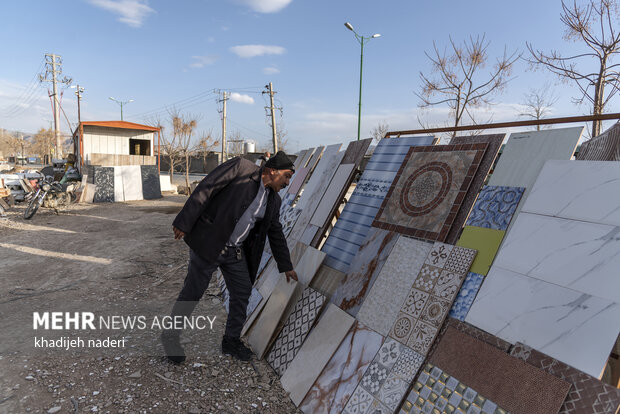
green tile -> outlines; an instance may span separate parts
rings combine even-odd
[[[470,271],[486,276],[495,257],[499,247],[505,235],[505,231],[493,229],[471,226],[465,226],[461,235],[456,245],[459,246],[474,249],[478,251],[472,264]]]

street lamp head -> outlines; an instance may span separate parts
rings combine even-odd
[[[116,101],[117,100],[113,97],[109,97],[110,100]]]
[[[135,100],[131,99],[127,102],[129,103],[134,101]]]
[[[374,34],[370,37],[375,38],[381,37],[381,34]]]
[[[347,28],[352,31],[354,31],[354,29],[352,25],[348,22],[345,22],[344,24],[346,28]]]

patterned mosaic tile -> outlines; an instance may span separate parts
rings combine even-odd
[[[469,272],[463,283],[450,311],[449,316],[463,322],[480,288],[484,279],[484,276],[473,272]]]
[[[498,154],[506,134],[491,134],[487,135],[467,136],[458,136],[453,138],[449,144],[463,144],[486,143],[487,148],[463,201],[447,237],[444,242],[455,244],[460,232],[467,219],[472,206],[474,203]]]
[[[302,210],[295,208],[290,208],[285,211],[284,215],[280,215],[280,223],[282,224],[284,236],[288,237],[296,222]]]
[[[620,407],[620,389],[614,387],[604,383],[595,378],[521,343],[517,343],[511,350],[511,355],[524,361],[567,382],[572,385],[559,413],[564,414],[592,414],[617,413]]]
[[[360,323],[356,322],[342,341],[334,354],[306,395],[299,407],[304,413],[340,413],[351,396],[367,368],[383,343],[383,337]]]
[[[486,143],[473,144],[417,147],[411,148],[377,214],[373,226],[423,239],[445,241],[478,168],[487,147]]]
[[[94,167],[94,182],[96,189],[93,200],[94,203],[101,202],[114,202],[114,167]]]
[[[507,230],[513,216],[525,190],[525,187],[489,186],[484,186],[481,191],[477,199],[466,223],[467,225],[499,230]]]
[[[368,294],[374,283],[398,238],[398,234],[381,229],[373,228],[369,231],[367,238],[360,247],[346,275],[332,296],[330,301],[351,315],[356,316],[364,300]]]
[[[445,319],[474,259],[477,251],[447,244],[436,242],[431,249],[420,271],[413,281],[411,288],[390,331],[389,336],[406,345],[422,355],[426,355]]]
[[[303,291],[301,297],[297,302],[293,311],[289,317],[266,358],[271,367],[281,376],[298,352],[306,337],[317,319],[326,300],[325,296],[321,294],[313,289],[306,287]]]
[[[473,389],[454,377],[449,375],[438,367],[431,364],[426,364],[423,370],[400,409],[400,413],[425,414],[445,413],[450,414],[507,414],[508,411],[500,407],[494,402],[486,398]]]
[[[425,137],[411,137],[395,139],[383,139],[378,143],[355,188],[334,227],[330,233],[322,249],[327,253],[326,264],[337,270],[348,273],[356,254],[368,235],[372,222],[400,167],[410,147],[425,145],[433,145],[437,139],[431,136]]]
[[[369,407],[381,408],[389,413],[395,412],[399,404],[408,391],[409,385],[422,365],[424,357],[407,347],[388,337],[374,358],[345,408],[343,413],[358,413],[375,412]],[[365,406],[367,411],[363,411]]]

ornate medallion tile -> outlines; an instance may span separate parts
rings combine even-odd
[[[486,149],[487,143],[476,144],[415,147],[410,149],[374,221],[373,226],[396,231],[419,238],[442,241],[446,238]]]
[[[418,320],[415,325],[406,345],[413,349],[413,350],[423,355],[426,355],[431,346],[438,331],[438,329],[422,321]]]
[[[414,288],[412,288],[406,300],[402,309],[401,308],[402,312],[406,313],[416,318],[419,318],[424,307],[428,299],[429,294]]]

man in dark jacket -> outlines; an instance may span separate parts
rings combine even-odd
[[[294,171],[293,163],[284,152],[278,152],[260,168],[250,161],[237,157],[223,163],[206,176],[193,192],[173,222],[174,239],[183,239],[190,246],[190,260],[184,285],[173,307],[172,316],[190,316],[208,286],[213,272],[219,267],[222,272],[229,294],[229,311],[221,351],[241,360],[249,360],[253,353],[240,341],[240,334],[246,318],[246,309],[267,237],[279,271],[285,273],[288,282],[297,279],[279,217],[281,202],[278,192],[287,186]],[[163,333],[162,340],[166,354],[172,362],[179,363],[186,359],[179,341],[180,330],[170,330]]]

